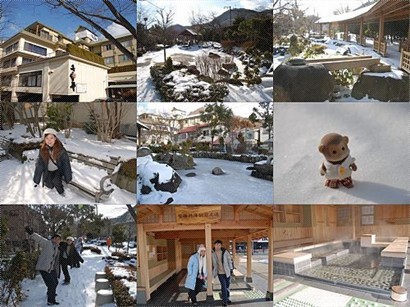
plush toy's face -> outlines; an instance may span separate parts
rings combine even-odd
[[[343,136],[335,133],[331,133],[326,135],[322,138],[321,143],[318,148],[320,152],[324,155],[327,161],[334,162],[342,161],[344,159],[348,156],[350,152],[347,144],[349,140],[347,136]]]

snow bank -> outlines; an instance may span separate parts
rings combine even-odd
[[[327,104],[289,104],[277,103],[275,107],[274,182],[274,199],[277,204],[375,204],[381,203],[396,204],[408,204],[410,200],[408,192],[410,190],[408,154],[409,143],[408,132],[408,123],[410,104],[406,103],[380,103],[370,104],[366,103],[344,104],[331,103]],[[324,179],[319,173],[318,169],[324,159],[317,148],[323,135],[332,132],[336,132],[348,136],[351,156],[356,158],[357,171],[353,173],[352,177],[355,187],[348,189],[341,187],[337,190],[324,187]]]

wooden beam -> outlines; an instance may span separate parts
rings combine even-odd
[[[350,56],[346,56],[334,57],[326,58],[310,59],[306,59],[305,62],[309,64],[315,63],[330,62],[336,62],[353,61],[359,59],[368,59],[373,57],[370,55],[361,55],[359,56],[353,56],[355,57]]]
[[[370,67],[376,65],[380,63],[380,59],[376,58],[371,58],[373,59],[360,59],[342,62],[326,62],[326,61],[319,63],[315,63],[318,64],[323,64],[326,68],[326,69],[330,71],[344,69],[348,69],[364,67]]]
[[[220,229],[258,229],[265,228],[269,227],[269,220],[268,219],[264,220],[242,220],[238,222],[234,221],[225,221],[213,224],[213,230]],[[181,225],[174,223],[163,223],[161,224],[144,224],[144,229],[148,232],[173,231],[185,230],[186,231],[195,230],[199,230],[204,229],[204,224],[192,225]]]

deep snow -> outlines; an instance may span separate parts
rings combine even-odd
[[[160,51],[148,52],[137,59],[137,102],[160,102],[161,100],[160,96],[156,90],[150,75],[150,67],[157,63],[163,63],[164,59],[163,50]],[[273,89],[273,84],[266,87],[262,85],[256,85],[251,87],[245,86],[235,86],[228,84],[229,94],[224,99],[225,102],[229,102],[250,101],[255,102],[272,101]],[[166,55],[167,57],[171,56],[175,64],[180,63],[191,65],[195,65],[195,58],[207,53],[212,52],[223,56],[227,56],[229,55],[211,48],[204,49],[198,48],[193,46],[191,49],[185,49],[176,45],[166,49]],[[243,73],[244,65],[236,58],[234,58],[234,62],[238,65],[238,71]]]
[[[0,179],[3,185],[0,191],[0,204],[25,204],[29,203],[40,204],[94,204],[93,200],[77,193],[70,187],[65,188],[65,197],[60,196],[55,189],[49,189],[40,185],[35,189],[33,179],[35,165],[35,161],[38,155],[38,150],[32,150],[23,152],[29,160],[23,163],[15,159],[4,160],[0,162]],[[104,160],[109,160],[109,156],[120,157],[120,160],[128,160],[136,157],[135,143],[127,140],[115,140],[110,144],[97,141],[95,135],[88,135],[82,130],[73,128],[71,138],[65,139],[63,133],[58,133],[58,136],[67,150],[78,153],[85,154]],[[107,175],[106,171],[80,163],[75,160],[71,164],[73,175],[73,180],[86,186],[92,189],[99,188],[99,182],[102,177]],[[117,204],[135,204],[135,195],[112,184],[114,191],[104,203]],[[17,124],[15,129],[11,131],[0,131],[0,135],[17,138],[25,134],[25,127]]]
[[[410,200],[409,196],[410,186],[410,170],[409,151],[410,147],[409,130],[409,119],[410,103],[377,103],[373,104],[363,103],[346,104],[342,103],[305,104],[295,104],[277,103],[274,107],[275,120],[274,133],[274,199],[276,204],[408,204]],[[323,135],[332,132],[340,133],[349,137],[349,145],[351,156],[356,158],[357,171],[352,173],[352,178],[355,185],[351,190],[341,186],[338,190],[331,189],[324,186],[325,179],[319,173],[319,168],[324,159],[323,155],[318,151],[318,146]]]
[[[159,200],[166,200],[171,196],[174,200],[171,204],[272,204],[273,200],[273,187],[272,182],[250,176],[251,171],[245,169],[253,164],[240,162],[203,158],[197,158],[193,160],[196,164],[195,169],[187,170],[178,170],[177,173],[182,177],[182,182],[176,193],[163,192],[159,192],[155,194],[151,193],[146,195],[136,195],[141,204],[160,204]],[[212,174],[211,172],[214,167],[219,167],[226,172],[226,174],[218,176]],[[185,175],[192,172],[196,173],[196,177],[186,177]]]

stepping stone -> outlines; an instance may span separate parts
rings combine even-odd
[[[109,289],[110,287],[110,285],[108,279],[102,278],[98,279],[97,278],[95,285],[95,291],[97,292],[102,289]]]
[[[106,304],[112,303],[114,300],[113,295],[113,291],[111,290],[102,289],[102,290],[97,291],[96,302],[96,306],[100,306]]]

